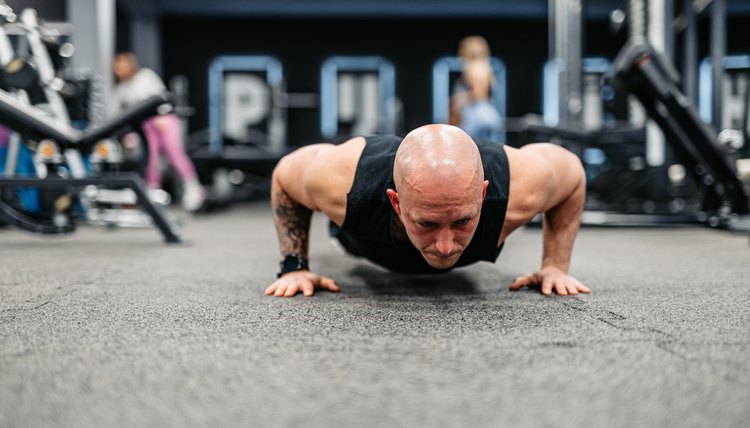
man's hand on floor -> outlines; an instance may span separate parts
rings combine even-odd
[[[324,289],[333,292],[339,292],[340,290],[334,279],[324,277],[308,271],[298,271],[284,274],[281,278],[277,279],[274,283],[265,290],[265,295],[272,295],[278,297],[292,297],[300,292],[307,296],[313,296],[315,289]]]
[[[555,268],[545,268],[533,274],[518,277],[510,287],[510,291],[516,291],[524,287],[535,288],[540,288],[541,293],[548,296],[551,295],[553,290],[559,295],[576,295],[579,293],[584,293],[588,294],[590,292],[589,288],[580,283],[580,282],[563,271]]]

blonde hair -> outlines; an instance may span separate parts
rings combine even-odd
[[[469,61],[479,59],[487,59],[490,55],[490,49],[487,41],[484,37],[477,35],[472,35],[464,38],[459,42],[458,55],[466,61]]]

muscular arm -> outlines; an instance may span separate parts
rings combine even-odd
[[[319,209],[314,198],[308,191],[308,175],[317,155],[329,145],[310,145],[302,148],[282,158],[275,168],[272,176],[271,197],[272,213],[282,258],[295,253],[308,259],[310,225],[313,212]],[[291,297],[300,292],[308,296],[313,294],[316,287],[338,292],[338,287],[333,280],[315,274],[305,270],[285,274],[266,289],[266,294],[271,295]]]
[[[579,227],[585,199],[586,182],[584,172],[579,159],[570,153],[555,150],[548,154],[553,176],[551,180],[554,185],[551,191],[551,206],[546,209],[543,215],[543,233],[544,239],[542,268],[554,267],[567,274],[569,269],[573,246]]]
[[[287,192],[277,174],[273,174],[271,202],[273,217],[279,243],[280,250],[282,257],[292,254],[299,254],[308,259],[309,237],[309,233],[310,223],[313,211],[309,208],[293,199]]]
[[[542,293],[548,295],[554,291],[561,295],[574,294],[581,292],[588,293],[589,289],[568,275],[574,242],[578,231],[585,200],[586,183],[584,170],[578,157],[561,147],[550,144],[534,144],[523,148],[527,153],[534,157],[539,179],[535,184],[538,207],[543,216],[543,253],[541,270],[534,274],[518,278],[510,289],[518,289],[524,286],[540,286]]]

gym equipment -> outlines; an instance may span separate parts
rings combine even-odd
[[[258,193],[266,194],[270,186],[270,175],[277,162],[288,150],[286,142],[286,112],[288,102],[281,63],[273,56],[221,56],[212,61],[209,68],[209,129],[191,134],[187,141],[186,151],[194,163],[201,181],[206,187],[208,194],[203,209],[226,205],[236,200],[246,199]]]
[[[121,145],[120,138],[131,132],[139,133],[145,142],[141,126],[146,119],[170,109],[173,103],[169,94],[153,97],[116,117],[93,126],[88,126],[96,114],[97,79],[85,70],[67,70],[65,60],[73,54],[73,48],[58,33],[44,27],[33,8],[21,12],[19,37],[16,44],[21,55],[16,55],[4,26],[0,26],[0,56],[2,60],[5,91],[0,90],[0,123],[12,131],[6,151],[4,177],[0,182],[0,220],[27,231],[44,234],[72,233],[81,219],[92,225],[127,227],[158,226],[167,242],[180,242],[178,230],[147,197],[140,175],[132,171],[139,171],[145,162],[146,150],[132,150]],[[15,16],[9,7],[0,7],[3,23],[13,22]],[[71,126],[69,107],[73,107],[76,128]],[[145,213],[132,208],[139,205]]]
[[[44,234],[66,234],[74,231],[80,214],[77,210],[78,202],[89,204],[101,202],[111,207],[105,208],[94,206],[85,207],[84,213],[90,220],[99,221],[112,225],[117,220],[117,213],[112,211],[114,204],[140,205],[169,244],[181,242],[178,229],[157,206],[150,202],[140,175],[133,172],[118,172],[121,155],[115,138],[125,133],[140,130],[144,120],[171,108],[170,94],[165,94],[151,97],[123,114],[97,126],[82,132],[46,115],[34,107],[25,104],[0,90],[0,123],[25,137],[34,154],[36,163],[43,166],[43,170],[37,171],[37,177],[0,177],[0,219],[24,230]],[[15,190],[27,187],[53,192],[54,196],[50,212],[35,216],[29,215],[18,202]],[[62,153],[67,150],[92,154],[91,159],[100,175],[95,177],[71,177]],[[124,192],[112,193],[107,190],[130,189]]]
[[[550,59],[545,63],[542,77],[544,82],[543,117],[529,114],[520,119],[517,129],[522,144],[541,141],[553,142],[567,148],[580,157],[587,177],[587,198],[581,223],[589,225],[653,225],[697,223],[689,213],[694,208],[690,196],[690,186],[683,182],[672,186],[667,177],[668,166],[649,161],[649,152],[658,151],[645,120],[645,113],[639,115],[629,111],[628,94],[619,92],[613,83],[613,65],[609,59],[600,57],[583,57],[581,49],[583,11],[580,2],[564,0],[551,0],[549,4]],[[646,31],[640,21],[631,15],[628,20],[632,32]],[[617,28],[621,28],[625,18],[616,13],[611,15],[618,20]]]
[[[613,111],[615,94],[607,79],[612,72],[612,64],[608,59],[599,57],[582,58],[581,70],[582,76],[581,117],[582,129],[587,130],[597,130],[607,127],[613,127],[617,114]],[[554,126],[560,123],[559,79],[558,78],[560,65],[558,61],[553,59],[546,62],[543,71],[543,118],[546,125]]]
[[[284,150],[286,134],[286,112],[280,99],[284,91],[283,69],[280,62],[272,56],[222,56],[213,60],[209,68],[209,127],[210,133],[209,154],[226,157],[230,144],[225,144],[227,139],[238,143],[237,147],[246,146],[263,146],[268,152],[278,154]]]
[[[326,138],[347,138],[353,135],[368,135],[377,133],[390,134],[396,133],[400,108],[395,92],[395,68],[391,62],[381,57],[335,56],[325,60],[321,67],[321,134]]]
[[[545,121],[532,115],[522,118],[520,129],[526,142],[546,140],[556,142],[580,156],[587,175],[587,202],[581,221],[585,224],[627,225],[703,224],[735,230],[744,230],[750,225],[747,189],[738,177],[729,152],[719,144],[716,132],[700,120],[695,107],[679,88],[680,78],[669,58],[673,49],[671,2],[630,0],[628,15],[630,38],[613,63],[602,60],[592,78],[591,65],[580,59],[580,10],[574,7],[575,1],[549,3],[554,13],[549,33],[565,38],[566,43],[550,42],[554,49],[549,66],[558,70],[545,69]],[[587,94],[596,106],[613,94],[612,121],[597,113],[587,118]],[[686,51],[696,48],[686,43]]]
[[[554,96],[558,103],[558,123],[563,126],[579,123],[581,111],[581,83],[582,37],[583,5],[581,1],[558,0],[549,0],[548,4],[549,16],[549,47],[550,59],[554,65],[555,74],[551,78],[555,80],[557,91]]]
[[[734,168],[729,162],[717,143],[717,133],[701,120],[696,109],[678,88],[676,84],[678,77],[674,68],[664,57],[656,53],[650,45],[643,40],[631,39],[622,50],[615,62],[616,76],[639,100],[666,135],[669,143],[680,162],[704,189],[704,194],[701,208],[702,214],[711,226],[721,226],[733,229],[739,228],[739,216],[750,213],[750,208],[747,187],[740,181]]]
[[[0,70],[4,70],[7,65],[14,60],[15,56],[13,45],[8,35],[5,30],[5,25],[16,21],[17,17],[11,8],[4,3],[4,1],[0,1]],[[4,151],[6,161],[4,166],[5,176],[11,176],[17,168],[17,161],[19,157],[20,143],[18,134],[11,133],[5,136],[7,139],[7,145]],[[0,71],[0,89],[5,90],[11,90],[5,78],[5,73]],[[26,95],[22,90],[15,90],[18,97],[25,99]]]
[[[750,119],[750,55],[734,55],[723,58],[723,64],[724,74],[721,88],[723,104],[722,109],[722,117],[717,121],[713,121],[713,87],[712,83],[713,71],[711,61],[708,57],[702,61],[699,74],[699,95],[698,99],[700,116],[706,123],[719,123],[719,141],[728,151],[733,153],[738,152],[747,156],[750,154],[747,148],[749,128],[747,123]]]
[[[27,55],[17,56],[13,45],[18,44],[22,51],[29,50],[30,43],[39,51],[40,40],[36,17],[33,11],[24,13],[24,21],[32,25],[22,25],[19,29],[23,31],[15,44],[6,30],[6,24],[11,24],[17,22],[17,17],[11,8],[3,2],[0,5],[0,15],[2,19],[0,23],[0,74],[2,82],[2,89],[7,91],[23,104],[30,104],[35,103],[42,108],[46,108],[48,114],[52,114],[46,101],[46,95],[41,84],[37,62],[34,58]],[[12,177],[18,174],[35,174],[39,176],[47,175],[43,164],[39,163],[26,146],[22,144],[22,139],[18,132],[9,132],[3,142],[8,145],[1,151],[3,162],[4,176]],[[37,189],[24,189],[17,192],[19,199],[29,212],[39,212],[42,208],[42,198]],[[80,176],[84,172],[76,153],[69,151],[64,154],[70,158],[74,173]],[[45,58],[41,58],[40,65],[47,73],[52,66],[49,62],[44,62]],[[31,41],[22,35],[35,34]]]
[[[186,148],[195,165],[202,183],[206,185],[209,194],[203,208],[208,209],[261,195],[267,195],[270,188],[270,176],[278,160],[292,149],[287,142],[287,111],[292,108],[307,109],[321,109],[321,133],[328,138],[345,138],[351,133],[395,132],[399,129],[401,108],[399,101],[395,96],[395,72],[391,63],[380,57],[330,57],[321,66],[321,94],[287,93],[281,62],[276,57],[261,55],[245,56],[222,56],[213,60],[209,68],[209,129],[190,134]]]
[[[31,91],[37,88],[40,82],[40,77],[37,68],[30,62],[24,58],[16,57],[9,61],[3,68],[3,73],[2,78],[4,90],[14,89],[18,89],[26,91]]]
[[[169,91],[173,94],[174,104],[174,113],[179,117],[181,124],[183,135],[188,135],[189,120],[195,113],[195,109],[188,104],[189,92],[189,83],[188,78],[184,75],[176,75],[169,79]]]
[[[57,42],[50,36],[45,34],[44,28],[41,24],[36,10],[32,8],[25,8],[20,15],[20,24],[25,33],[22,46],[18,51],[22,53],[27,49],[38,73],[39,86],[43,94],[43,99],[36,101],[30,93],[32,103],[49,112],[64,123],[69,124],[70,120],[66,106],[59,92],[65,85],[64,81],[56,75],[55,65],[50,54],[51,49]],[[30,68],[21,66],[19,72]],[[58,60],[58,66],[62,62]],[[30,80],[27,76],[26,81]],[[8,69],[6,65],[6,74]]]
[[[463,69],[463,60],[456,56],[444,56],[436,60],[433,65],[432,72],[433,116],[433,123],[449,123],[451,84],[461,73]],[[502,118],[506,118],[506,97],[506,69],[504,63],[497,57],[492,56],[490,62],[494,76],[493,85],[491,91],[491,101]],[[504,132],[494,139],[501,143],[506,143],[506,137]]]
[[[3,58],[2,76],[5,89],[23,103],[32,105],[66,125],[71,124],[70,117],[64,94],[70,97],[78,95],[74,88],[60,77],[66,59],[72,55],[74,50],[71,44],[67,42],[57,30],[47,28],[33,8],[24,8],[18,18],[18,22],[21,32],[16,42],[17,47],[14,52],[13,44],[3,26],[0,36],[0,48]],[[85,163],[76,150],[65,150],[63,154],[71,174],[78,179],[86,176]],[[21,150],[19,138],[15,135],[11,138],[9,154],[7,158],[6,175],[13,174],[13,163],[17,154]],[[5,4],[3,24],[13,23],[16,17]]]

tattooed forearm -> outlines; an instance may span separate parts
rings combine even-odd
[[[281,189],[274,189],[272,196],[272,201],[273,216],[276,228],[280,246],[281,254],[286,255],[294,253],[307,257],[309,242],[309,233],[312,211],[306,207],[291,199],[288,194]]]

